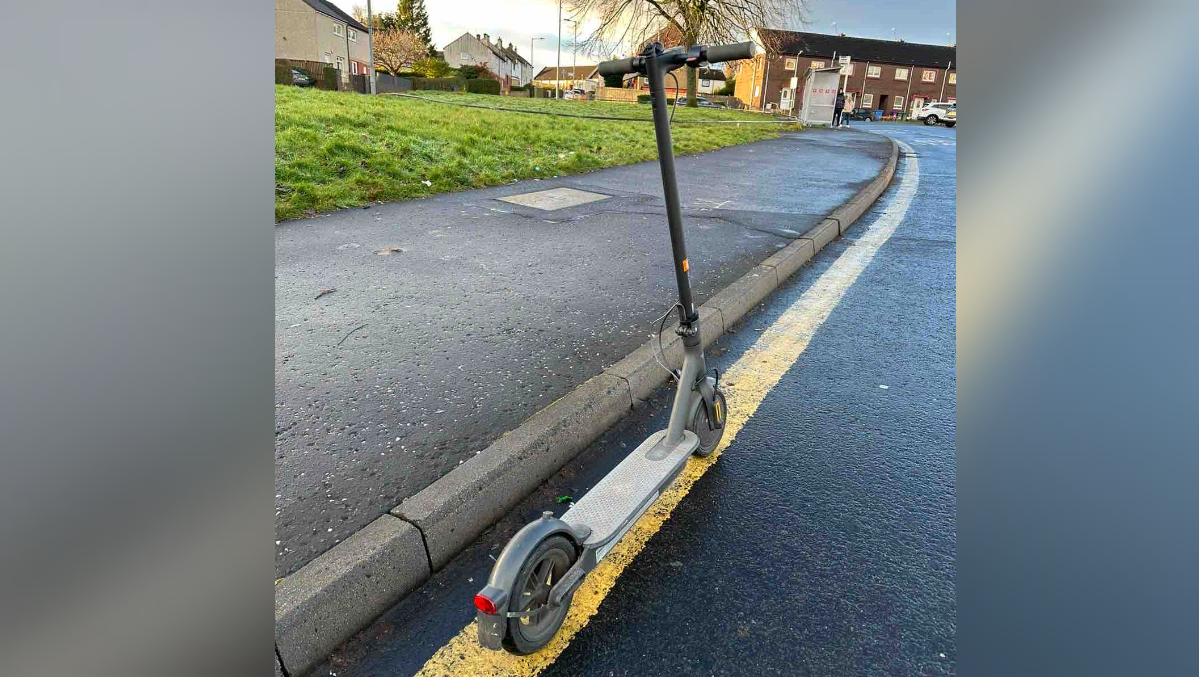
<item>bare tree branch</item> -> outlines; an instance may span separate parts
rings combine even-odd
[[[425,43],[414,32],[398,29],[376,28],[373,37],[374,56],[375,62],[383,67],[393,75],[397,75],[404,70],[426,56],[428,52]]]

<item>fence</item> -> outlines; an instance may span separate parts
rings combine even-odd
[[[288,59],[275,59],[275,84],[295,84],[291,69],[299,69],[308,75],[314,82],[315,87],[322,89],[369,93],[369,79],[367,74],[344,74],[331,64],[315,61]],[[489,78],[471,79],[457,78],[403,78],[384,73],[376,73],[376,91],[380,93],[428,90],[501,94],[501,82]],[[529,96],[529,92],[517,91],[512,95]]]
[[[412,79],[393,76],[387,73],[376,73],[376,92],[381,93],[388,93],[409,91],[413,89],[413,84]]]
[[[648,91],[639,89],[607,87],[599,87],[596,91],[595,100],[635,103],[638,102],[638,96],[648,96]],[[728,108],[737,109],[743,108],[744,104],[734,96],[699,93],[699,96],[713,103],[720,104]],[[668,97],[672,96],[675,90],[670,87],[667,91]],[[681,96],[685,96],[687,92],[683,91]]]
[[[295,84],[292,78],[291,69],[298,69],[304,72],[313,79],[317,88],[330,90],[347,89],[349,84],[332,64],[316,61],[289,59],[275,59],[275,80],[277,84]]]

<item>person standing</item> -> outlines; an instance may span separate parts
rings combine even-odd
[[[839,127],[844,126],[843,117],[843,111],[845,103],[845,94],[843,90],[839,90],[836,96],[834,107],[833,123],[832,127]]]

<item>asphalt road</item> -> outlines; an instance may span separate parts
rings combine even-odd
[[[910,146],[919,164],[919,184],[901,221],[733,441],[619,577],[594,616],[542,675],[923,675],[956,673],[956,130],[896,124],[856,125],[894,138]],[[670,392],[664,389],[560,472],[429,581],[332,656],[316,673],[355,677],[413,674],[472,621],[471,598],[485,579],[494,556],[516,530],[544,510],[565,511],[555,497],[582,495],[652,431],[666,427]],[[896,207],[899,179],[913,169],[912,157],[903,157],[894,184],[848,234],[833,243],[710,350],[710,363],[725,369],[736,361],[844,255],[851,255],[871,223]],[[454,674],[505,674],[499,671],[475,671],[465,664]]]
[[[580,175],[459,193],[283,223],[276,227],[276,576],[289,574],[478,452],[508,430],[630,352],[649,338],[651,321],[670,306],[675,296],[657,163],[646,163]],[[855,194],[885,163],[890,146],[867,135],[811,131],[774,140],[679,158],[677,163],[691,265],[704,274],[696,278],[696,302],[703,301]],[[609,199],[551,212],[505,203],[496,198],[562,186],[601,193]]]

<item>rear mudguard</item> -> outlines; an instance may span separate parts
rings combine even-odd
[[[480,644],[489,649],[501,649],[507,626],[506,619],[513,588],[522,565],[543,540],[558,534],[564,535],[575,545],[577,558],[583,551],[583,543],[589,533],[587,527],[575,528],[547,512],[538,519],[522,528],[506,545],[493,567],[486,586],[478,593],[496,603],[496,614],[477,613]]]

